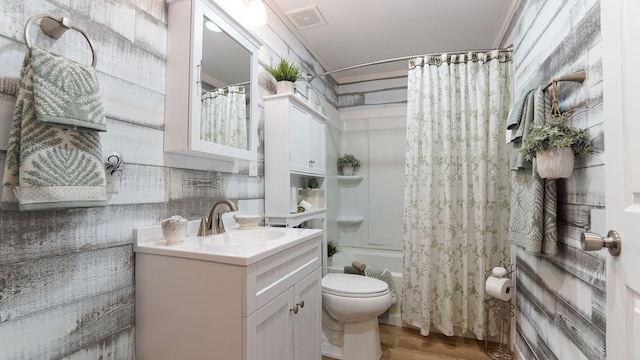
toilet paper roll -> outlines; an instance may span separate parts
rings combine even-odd
[[[310,203],[304,200],[303,200],[298,204],[301,206],[307,211],[311,210],[312,206]]]
[[[486,281],[485,288],[488,295],[503,301],[507,301],[511,299],[512,295],[512,289],[513,285],[511,279],[507,278],[498,278],[493,276],[489,276]]]

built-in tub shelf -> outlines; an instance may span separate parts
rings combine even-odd
[[[343,175],[338,175],[337,178],[339,183],[344,184],[357,184],[361,182],[364,178],[364,176],[358,175],[351,175],[347,176]]]
[[[357,225],[361,224],[364,220],[364,217],[360,216],[338,216],[337,219],[338,223],[342,225]]]

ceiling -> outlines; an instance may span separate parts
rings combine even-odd
[[[407,56],[470,49],[488,49],[497,47],[517,0],[264,0],[298,37],[328,71],[365,63]],[[336,81],[343,83],[365,78],[377,73],[407,71],[407,60],[350,70],[334,74]],[[286,13],[296,13],[314,6],[326,23],[299,29],[294,23],[315,23],[312,9],[303,13],[292,21]]]

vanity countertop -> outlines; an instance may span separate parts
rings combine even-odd
[[[183,244],[167,246],[162,234],[162,228],[158,225],[134,229],[134,252],[195,259],[229,264],[246,266],[316,237],[323,232],[319,229],[309,229],[270,227],[259,227],[251,229],[234,229],[221,234],[200,237],[193,235],[185,237]],[[196,234],[200,221],[189,221],[186,234]]]

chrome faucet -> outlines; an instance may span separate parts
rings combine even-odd
[[[206,231],[207,235],[214,234],[223,233],[225,230],[222,222],[221,215],[223,213],[227,211],[220,212],[220,206],[226,205],[229,209],[229,211],[237,211],[238,209],[236,205],[233,201],[227,199],[223,199],[216,202],[212,208],[206,223]]]

